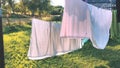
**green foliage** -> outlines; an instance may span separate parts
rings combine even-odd
[[[56,7],[53,6],[51,11],[51,15],[62,15],[63,11],[63,7],[61,6],[54,6]]]
[[[117,22],[116,13],[118,12],[115,10],[112,11],[113,15],[112,13],[113,18],[112,16],[112,21],[110,33],[110,37],[115,40],[119,42],[120,42],[120,23]]]
[[[49,11],[51,7],[50,2],[50,0],[27,0],[22,2],[25,2],[23,4],[25,5],[26,3],[26,5],[31,12],[32,12],[32,16],[34,16],[34,14],[37,10],[38,8],[40,12],[39,11],[40,15],[39,13],[40,16],[43,12],[43,11],[47,11],[48,12]]]
[[[16,1],[14,0],[5,0],[3,4],[3,9],[7,9],[7,10],[11,15],[11,13],[18,14],[25,14],[25,15],[29,14],[33,16],[34,16],[38,9],[39,10],[38,14],[39,13],[38,17],[39,15],[41,18],[41,14],[44,13],[45,10],[48,14],[49,12],[50,14],[51,8],[50,0],[18,0],[21,2],[16,3]]]
[[[51,20],[52,21],[61,21],[62,20],[62,16],[53,16]]]
[[[113,14],[111,15],[113,16],[112,19],[111,32],[111,38],[115,38],[113,39],[117,38],[118,34],[117,26],[117,22],[116,18],[117,20],[116,15],[116,10],[112,11]]]
[[[48,58],[41,60],[36,61],[30,60],[28,59],[27,55],[29,47],[30,39],[31,29],[31,25],[26,24],[21,26],[20,26],[17,24],[13,24],[9,26],[10,27],[5,26],[4,29],[7,27],[7,29],[12,29],[11,31],[7,31],[7,34],[4,34],[4,38],[5,62],[6,68],[120,68],[120,45],[119,43],[112,40],[110,40],[107,46],[104,50],[101,50],[93,48],[92,44],[89,40],[83,47],[83,48],[67,54],[59,56],[56,56]],[[5,31],[6,33],[6,30]]]
[[[16,0],[6,0],[11,8],[13,13],[14,13],[15,1]]]
[[[6,26],[4,26],[3,31],[4,34],[12,33],[15,32],[28,30],[31,29],[29,28],[31,27],[26,25],[26,27],[24,23],[24,25],[20,25],[19,23],[12,23]]]
[[[2,10],[2,14],[4,15],[8,13],[7,10],[3,9]]]
[[[27,18],[27,16],[18,14],[12,14],[8,17],[11,18]]]

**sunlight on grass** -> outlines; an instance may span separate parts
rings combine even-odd
[[[94,49],[90,41],[85,44],[85,46],[83,46],[83,48],[67,54],[59,56],[55,56],[50,58],[48,58],[41,60],[36,61],[30,60],[28,59],[27,54],[29,46],[30,41],[31,25],[25,24],[20,27],[16,28],[16,29],[15,33],[14,31],[9,33],[5,33],[4,36],[4,42],[5,54],[5,58],[6,68],[119,68],[120,66],[120,44],[113,41],[110,42],[113,43],[117,43],[115,44],[108,44],[106,48],[104,50]],[[17,30],[20,29],[22,30]],[[15,26],[17,26],[16,24]]]

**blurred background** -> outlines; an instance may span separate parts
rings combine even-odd
[[[108,43],[106,48],[104,50],[100,50],[93,48],[92,43],[89,41],[87,42],[83,48],[67,54],[60,56],[56,56],[49,58],[41,60],[35,61],[29,60],[27,56],[28,49],[29,47],[31,31],[31,19],[34,17],[38,18],[38,19],[47,21],[55,23],[61,23],[62,19],[63,12],[64,8],[64,0],[3,0],[1,1],[2,11],[2,20],[3,30],[4,44],[5,62],[6,68],[120,68],[120,24],[117,20],[116,13],[117,13],[116,8],[116,0],[83,0],[88,3],[104,9],[111,10],[113,14],[112,23],[110,31],[110,39]]]

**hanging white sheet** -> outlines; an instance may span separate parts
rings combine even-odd
[[[110,10],[99,8],[89,4],[87,4],[90,11],[91,24],[92,36],[91,40],[93,45],[94,46],[99,49],[104,49],[105,48],[107,44],[109,39],[110,29],[112,21],[112,11]]]
[[[36,19],[32,19],[32,29],[30,43],[28,54],[28,58],[34,60],[45,59],[43,58],[51,57],[56,55],[60,55],[65,54],[70,52],[81,48],[81,43],[80,45],[81,41],[78,39],[73,39],[67,38],[61,39],[60,36],[60,31],[61,25],[57,23],[52,23],[44,21],[43,21]]]
[[[81,39],[85,37],[86,37],[90,38],[91,36],[91,29],[90,25],[91,27],[90,15],[89,10],[86,3],[81,0],[65,0],[65,4],[63,16],[61,29],[60,36],[60,37],[65,38],[67,37],[72,38],[81,38]]]
[[[112,13],[110,10],[102,9],[96,7],[92,5],[86,3],[81,0],[65,0],[65,5],[64,12],[63,16],[62,25],[57,23],[52,23],[40,20],[33,18],[32,21],[32,29],[30,43],[28,54],[28,58],[34,60],[44,59],[45,58],[54,56],[59,55],[65,54],[78,49],[82,48],[82,45],[84,45],[84,43],[81,43],[82,39],[86,38],[85,39],[87,40],[90,39],[94,47],[98,49],[104,49],[106,46],[109,39],[109,30],[111,25],[112,19]],[[83,42],[86,42],[84,39]]]
[[[88,38],[92,41],[93,46],[98,49],[104,49],[106,46],[109,39],[109,30],[111,25],[112,19],[112,12],[110,10],[102,9],[99,8],[92,5],[86,3],[81,0],[65,0],[65,6],[63,16],[61,29],[60,36],[62,38],[68,38],[79,39],[77,38],[81,39]]]

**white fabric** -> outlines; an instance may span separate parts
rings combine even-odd
[[[78,49],[81,48],[81,44],[80,46],[81,41],[78,39],[72,39],[66,38],[62,39],[58,36],[60,36],[60,29],[61,25],[57,23],[52,23],[44,21],[43,21],[36,19],[32,19],[32,29],[30,43],[28,54],[28,58],[32,60],[36,60],[43,59],[48,57],[52,57],[52,56],[65,54]]]
[[[109,39],[109,30],[111,25],[112,19],[112,12],[109,10],[101,9],[89,4],[83,2],[80,0],[65,0],[69,3],[66,3],[70,6],[68,6],[63,10],[65,11],[63,16],[62,27],[60,24],[56,23],[52,23],[44,21],[43,21],[36,19],[32,19],[32,31],[31,36],[29,49],[28,54],[28,58],[34,60],[45,59],[43,58],[51,57],[56,55],[60,55],[65,54],[78,49],[81,48],[82,48],[81,41],[81,39],[88,38],[92,41],[93,46],[98,49],[104,49],[106,46]],[[78,5],[82,3],[85,7],[88,6],[87,7],[84,12],[84,10],[81,5]],[[80,13],[86,12],[83,14]],[[77,3],[77,2],[81,2],[81,3]],[[67,8],[68,10],[65,9]],[[60,31],[61,28],[61,33]],[[59,37],[61,36],[62,38]],[[74,6],[75,5],[77,6]],[[80,7],[82,8],[79,8]]]
[[[80,40],[85,38],[89,38],[92,42],[93,46],[98,49],[104,49],[106,46],[109,39],[109,30],[111,25],[112,19],[112,12],[109,10],[102,9],[86,3],[81,0],[65,0],[65,6],[63,16],[61,29],[60,36],[61,38],[65,38],[80,39]]]
[[[93,46],[99,49],[104,49],[106,46],[108,42],[109,38],[109,31],[111,26],[112,20],[112,11],[110,10],[102,9],[89,4],[88,3],[88,7],[90,11],[90,14],[91,18],[90,16],[91,20],[92,34],[91,42],[92,41]]]
[[[90,25],[91,27],[90,21],[90,17],[89,10],[86,3],[81,0],[65,0],[65,6],[63,15],[62,24],[61,28],[60,37],[64,38],[68,37],[71,38],[75,38],[84,39],[82,38],[86,37],[90,38],[91,36],[91,29]]]

